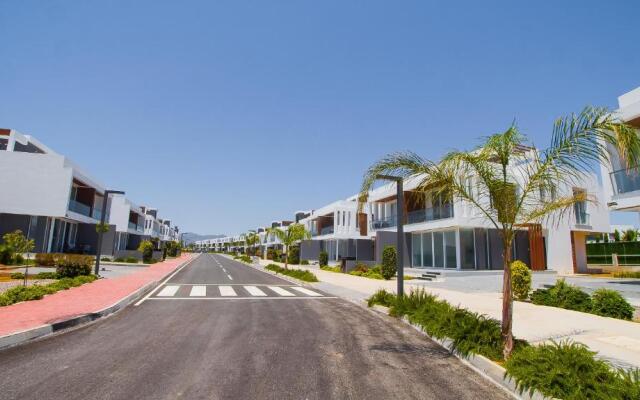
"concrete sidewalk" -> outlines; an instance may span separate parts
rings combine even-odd
[[[640,367],[640,323],[626,321],[551,307],[539,306],[522,302],[514,302],[514,317],[513,328],[515,336],[533,343],[543,342],[552,339],[556,340],[569,339],[585,344],[592,350],[598,352],[598,356],[609,361],[614,365],[626,368]],[[311,269],[321,282],[311,284],[326,292],[354,301],[362,301],[379,289],[385,289],[390,292],[396,293],[396,281],[382,281],[320,270],[317,266],[294,266],[292,268]],[[453,304],[475,312],[485,314],[497,320],[501,320],[501,295],[496,293],[466,292],[444,289],[430,286],[418,281],[406,281],[405,285],[406,291],[422,288]],[[261,264],[266,265],[272,261],[261,260]]]
[[[134,273],[111,279],[101,279],[94,282],[49,295],[40,300],[23,302],[0,308],[0,344],[9,345],[18,343],[23,340],[9,338],[21,336],[29,338],[40,336],[36,331],[41,330],[45,335],[51,326],[80,316],[98,313],[117,304],[138,292],[143,291],[151,285],[159,281],[189,260],[192,255],[184,254],[180,257],[158,263]]]

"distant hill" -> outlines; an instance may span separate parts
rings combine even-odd
[[[222,234],[220,234],[200,235],[200,234],[189,232],[182,234],[182,240],[184,241],[185,245],[187,245],[196,241],[211,239],[220,238],[226,236]]]

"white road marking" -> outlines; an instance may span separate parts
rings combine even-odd
[[[202,297],[206,296],[206,286],[192,286],[190,293],[190,296],[193,297]]]
[[[316,292],[300,287],[291,287],[291,289],[295,290],[301,293],[305,294],[309,296],[313,296],[315,297],[322,296],[322,294]]]
[[[233,279],[228,273],[227,275],[228,279],[233,280]]]
[[[224,297],[231,296],[237,296],[236,292],[234,290],[231,286],[219,286],[219,288],[221,296],[226,296]]]
[[[252,296],[268,296],[263,291],[259,289],[255,286],[244,286],[244,289],[248,291]]]
[[[174,276],[179,272],[201,256],[200,254],[188,260],[180,267],[176,270],[163,281],[155,288],[151,291],[145,296],[137,302],[133,306],[138,306],[143,303],[143,302],[149,298],[159,289]]]
[[[282,296],[294,296],[296,295],[280,287],[270,286],[268,288],[278,294]]]
[[[147,300],[219,300],[223,301],[240,300],[258,300],[258,298],[254,297],[154,297]],[[259,300],[311,300],[315,301],[320,300],[331,299],[335,299],[339,298],[334,296],[312,297],[259,297]]]
[[[174,296],[177,292],[179,290],[180,286],[175,286],[171,285],[173,286],[165,286],[157,295],[157,296],[168,297]]]

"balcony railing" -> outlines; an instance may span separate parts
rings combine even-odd
[[[320,235],[326,235],[334,233],[334,227],[332,226],[329,226],[322,228],[320,232]]]
[[[615,171],[610,173],[610,177],[613,187],[615,193],[619,194],[631,192],[635,191],[640,190],[640,167],[633,167],[635,168],[624,169]]]
[[[102,216],[102,214],[101,210],[97,209],[93,209],[92,213],[92,217],[97,220],[100,220]],[[104,219],[107,220],[107,218]]]
[[[412,224],[425,222],[449,218],[453,217],[453,204],[446,204],[441,206],[422,209],[411,211],[407,213],[407,224]]]
[[[134,230],[140,232],[144,232],[144,230],[143,226],[139,226],[136,224],[132,222],[130,222],[128,223],[128,227],[130,230]]]
[[[396,220],[396,216],[390,216],[382,219],[372,220],[370,224],[370,228],[373,230],[388,228],[397,226]]]
[[[579,225],[590,225],[590,214],[586,212],[576,212],[575,217],[576,215],[576,224]]]
[[[69,202],[69,210],[86,216],[91,218],[91,207],[72,199],[70,199]]]

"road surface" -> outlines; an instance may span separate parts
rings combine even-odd
[[[148,297],[113,316],[74,330],[0,352],[0,399],[83,399],[275,399],[317,400],[334,399],[504,399],[511,398],[435,344],[411,328],[365,310],[354,304],[270,275],[220,255],[203,254],[172,276]]]

